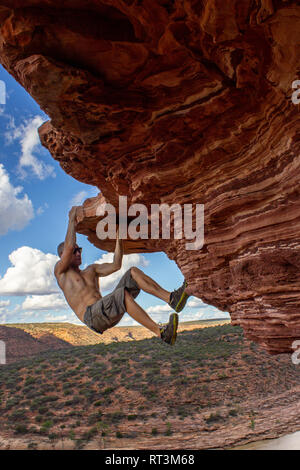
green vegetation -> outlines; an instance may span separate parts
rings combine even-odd
[[[146,422],[148,435],[173,436],[187,420],[193,419],[202,413],[208,430],[243,416],[243,401],[247,391],[259,397],[276,392],[283,392],[299,382],[300,371],[289,361],[272,357],[256,349],[252,343],[246,347],[243,342],[243,334],[240,328],[227,324],[203,329],[180,332],[175,347],[170,347],[155,338],[138,341],[82,346],[49,352],[0,368],[0,416],[6,430],[12,430],[15,434],[46,435],[51,442],[62,437],[73,440],[75,449],[80,449],[92,438],[132,438],[144,432]],[[254,415],[244,415],[250,426],[254,430]],[[218,407],[225,404],[226,408],[219,412]],[[29,444],[34,448],[36,444],[34,440]]]

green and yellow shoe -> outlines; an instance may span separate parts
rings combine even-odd
[[[167,344],[174,345],[175,342],[177,337],[178,320],[178,316],[177,313],[174,313],[170,315],[168,324],[165,325],[160,328],[161,336],[162,341],[166,342]]]
[[[187,300],[189,296],[185,291],[187,284],[186,280],[185,279],[181,287],[173,291],[170,296],[170,302],[167,304],[178,313],[183,310],[186,304]]]

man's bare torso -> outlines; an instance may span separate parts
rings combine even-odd
[[[71,267],[65,272],[56,276],[57,281],[64,294],[65,297],[70,307],[81,321],[83,321],[85,311],[88,306],[93,304],[96,302],[102,297],[99,290],[98,278],[92,266],[88,266],[85,270],[77,270]]]

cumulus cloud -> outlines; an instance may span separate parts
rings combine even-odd
[[[187,303],[186,306],[192,308],[206,308],[207,306],[207,304],[203,303],[201,299],[195,297],[187,301]]]
[[[38,133],[38,129],[44,121],[41,116],[38,115],[33,118],[26,120],[24,123],[17,127],[13,119],[10,121],[9,128],[5,135],[8,144],[15,140],[19,141],[21,149],[21,156],[19,162],[19,167],[20,175],[24,178],[27,174],[26,169],[34,174],[38,179],[43,180],[50,176],[55,176],[54,167],[38,159],[35,155],[41,148],[41,145]]]
[[[48,295],[37,295],[27,296],[22,305],[22,309],[27,310],[37,310],[39,311],[44,310],[48,311],[49,310],[58,310],[56,311],[64,310],[69,308],[67,303],[64,298],[61,294],[52,294]]]
[[[161,315],[167,313],[169,313],[174,310],[167,304],[163,304],[161,305],[157,305],[146,308],[146,310],[149,315],[153,314],[157,315]]]
[[[27,246],[23,246],[14,251],[8,256],[12,266],[8,268],[3,277],[0,277],[0,295],[20,296],[30,294],[44,295],[60,292],[53,272],[55,263],[59,260],[57,256],[49,253],[46,254],[39,250]]]
[[[140,267],[144,267],[148,266],[149,262],[145,257],[139,254],[129,254],[127,255],[123,255],[122,264],[122,268],[118,271],[107,276],[100,278],[100,287],[101,291],[112,290],[115,288],[121,278],[130,267],[135,266]],[[114,253],[104,253],[99,260],[95,261],[95,263],[109,263],[113,262]]]
[[[23,189],[21,186],[15,187],[10,183],[9,176],[4,167],[3,164],[0,164],[0,236],[5,234],[10,230],[22,230],[34,216],[33,206],[31,201],[26,194],[19,196]]]

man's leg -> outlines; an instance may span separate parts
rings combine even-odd
[[[159,298],[168,303],[170,300],[170,292],[164,289],[155,281],[144,273],[143,271],[136,267],[131,268],[131,275],[141,289],[148,293],[153,295]]]
[[[125,288],[124,293],[124,301],[127,313],[134,319],[139,323],[154,333],[160,338],[161,337],[160,328],[148,315],[136,302],[128,291]]]
[[[177,313],[183,310],[190,295],[186,292],[187,284],[186,280],[184,280],[183,285],[171,292],[164,289],[155,281],[138,268],[136,267],[131,267],[130,270],[131,276],[135,281],[139,288],[143,290],[148,293],[152,294],[168,303],[170,307],[176,311]]]
[[[139,305],[135,301],[129,291],[125,288],[124,291],[124,301],[126,309],[128,314],[139,323],[154,333],[163,341],[170,345],[174,345],[177,336],[178,320],[178,313],[172,313],[169,318],[169,321],[166,325],[162,326],[157,325]]]

